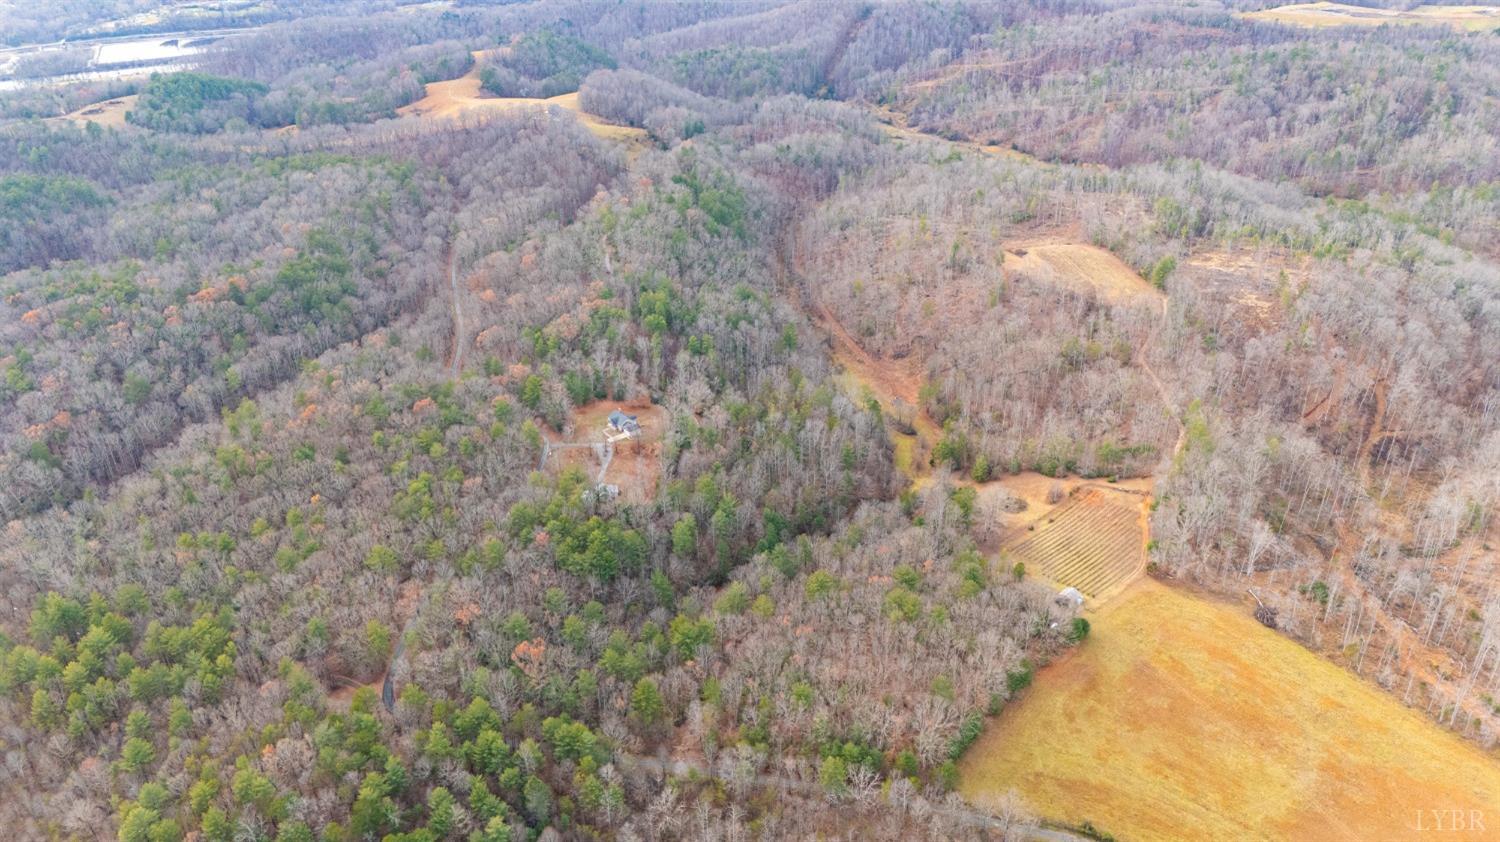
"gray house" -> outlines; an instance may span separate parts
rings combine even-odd
[[[608,420],[609,431],[611,440],[621,435],[632,437],[639,436],[641,429],[637,417],[633,415],[628,415],[619,408],[609,413]]]

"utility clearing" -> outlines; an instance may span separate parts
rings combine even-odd
[[[485,52],[474,52],[475,63],[469,72],[457,79],[427,84],[425,97],[398,109],[397,115],[452,119],[462,115],[512,111],[519,109],[558,107],[573,113],[579,121],[597,136],[623,141],[644,141],[648,134],[642,129],[612,124],[582,110],[577,92],[547,98],[507,97],[492,96],[481,89],[481,73]]]
[[[1407,25],[1451,26],[1468,31],[1484,31],[1500,29],[1500,6],[1425,5],[1410,9],[1396,9],[1376,8],[1329,2],[1301,3],[1240,14],[1242,18],[1307,27]]]
[[[961,762],[961,793],[978,806],[994,808],[1009,789],[1052,822],[1078,827],[1085,822],[1122,840],[1229,839],[1343,840],[1494,839],[1471,820],[1500,804],[1500,765],[1474,745],[1446,732],[1376,687],[1251,619],[1244,606],[1211,600],[1144,578],[1091,616],[1092,634],[1079,649],[1038,673],[1033,687],[992,722]],[[1445,832],[1436,835],[1433,810],[1443,810]],[[1454,830],[1454,816],[1464,816],[1468,830]]]

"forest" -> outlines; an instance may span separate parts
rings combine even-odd
[[[19,839],[534,842],[538,840],[954,839],[1113,838],[1039,813],[1011,792],[999,810],[961,796],[961,761],[994,716],[1023,701],[1039,671],[1089,644],[1089,621],[1059,604],[1055,585],[1012,553],[1029,481],[1058,504],[1065,480],[1141,493],[1142,575],[1267,611],[1275,628],[1494,757],[1500,726],[1500,249],[1500,32],[1423,26],[1305,28],[1243,16],[1256,2],[849,0],[228,3],[206,24],[197,3],[58,2],[0,7],[0,29],[14,46],[119,34],[238,28],[183,68],[0,86],[0,820]],[[477,79],[476,107],[450,116],[411,110],[442,83]],[[643,418],[639,439],[602,442],[601,418],[618,406]],[[116,99],[128,110],[115,122],[87,112]]]

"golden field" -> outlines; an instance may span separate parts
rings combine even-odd
[[[1255,622],[1243,606],[1207,600],[1144,578],[1092,616],[1093,632],[1080,649],[1039,673],[1033,686],[992,723],[961,763],[963,795],[982,807],[1012,788],[1043,818],[1076,826],[1086,821],[1121,840],[1218,839],[1361,840],[1475,840],[1500,838],[1500,763],[1351,673]],[[1459,810],[1469,828],[1438,830],[1439,817],[1451,828],[1455,813]],[[1493,829],[1474,829],[1476,817]]]

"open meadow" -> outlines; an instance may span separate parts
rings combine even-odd
[[[1290,24],[1307,27],[1409,25],[1450,26],[1469,31],[1482,31],[1500,28],[1500,8],[1474,5],[1424,5],[1409,9],[1388,9],[1329,2],[1291,4],[1244,14],[1247,19]]]
[[[644,141],[646,132],[634,127],[612,124],[582,110],[577,91],[546,98],[526,97],[498,97],[482,91],[480,74],[487,51],[475,51],[475,63],[469,72],[455,79],[427,83],[425,96],[398,109],[398,115],[452,119],[464,115],[514,111],[518,109],[558,107],[573,113],[590,131],[600,137],[631,141]]]
[[[1085,822],[1122,840],[1210,839],[1387,840],[1420,838],[1418,821],[1434,822],[1430,809],[1483,811],[1500,803],[1500,765],[1477,748],[1444,731],[1368,683],[1253,620],[1244,606],[1205,598],[1147,578],[1091,616],[1092,633],[1081,649],[1038,673],[1034,686],[992,722],[961,763],[962,793],[978,806],[993,805],[1010,789],[1048,820],[1079,827]],[[1480,830],[1446,832],[1442,839],[1494,839]]]

